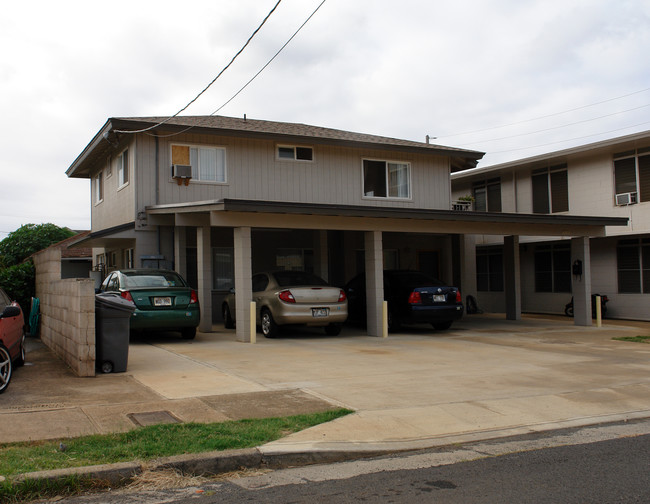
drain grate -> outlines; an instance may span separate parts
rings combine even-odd
[[[152,412],[131,413],[126,416],[136,425],[141,426],[147,426],[161,424],[181,423],[181,421],[168,411],[156,411]]]

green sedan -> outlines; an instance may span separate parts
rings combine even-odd
[[[122,298],[132,301],[136,308],[130,319],[130,330],[135,331],[180,331],[183,339],[194,339],[200,319],[200,310],[197,292],[189,286],[185,280],[176,272],[167,270],[141,269],[117,270],[109,274],[103,282],[100,288],[100,292],[119,292]]]

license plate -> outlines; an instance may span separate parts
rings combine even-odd
[[[153,305],[157,307],[172,306],[172,302],[171,297],[154,297],[153,300]]]
[[[312,313],[313,317],[327,317],[329,313],[329,309],[327,308],[312,308]]]
[[[434,295],[433,297],[433,301],[436,302],[445,302],[446,300],[446,296],[444,295]]]

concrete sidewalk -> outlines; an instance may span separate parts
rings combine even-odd
[[[360,330],[346,328],[339,337],[324,337],[319,330],[294,331],[274,340],[259,338],[257,345],[236,342],[233,330],[198,335],[194,341],[185,341],[173,335],[131,341],[128,372],[78,379],[38,341],[30,340],[26,366],[17,370],[6,393],[0,396],[0,442],[49,439],[128,430],[149,423],[183,421],[211,422],[229,419],[285,415],[345,406],[357,413],[289,436],[259,448],[263,455],[290,453],[402,450],[572,426],[650,417],[650,345],[613,341],[612,336],[650,335],[650,324],[611,321],[601,328],[574,327],[570,318],[525,316],[523,321],[505,321],[501,316],[473,315],[458,322],[448,331],[436,333],[423,325],[383,339],[367,337]]]

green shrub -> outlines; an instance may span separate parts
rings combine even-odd
[[[0,285],[11,299],[17,301],[20,305],[24,312],[25,322],[28,319],[31,305],[31,299],[35,292],[35,269],[31,259],[23,263],[11,266],[0,270]]]

